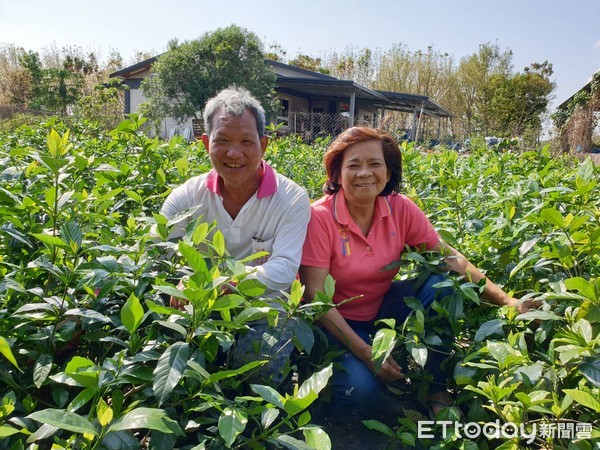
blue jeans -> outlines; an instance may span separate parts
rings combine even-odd
[[[334,370],[330,383],[332,391],[332,402],[338,407],[350,407],[363,410],[367,410],[376,405],[380,394],[380,382],[366,365],[351,352],[347,351],[335,360],[343,367]],[[406,297],[416,297],[426,309],[436,300],[453,294],[453,289],[448,287],[440,288],[433,288],[436,283],[446,280],[442,275],[431,274],[422,285],[418,286],[416,279],[398,281],[394,282],[384,297],[382,306],[375,320],[386,318],[395,318],[397,326],[403,323],[412,310],[402,301]],[[359,336],[370,345],[375,331],[374,322],[362,322],[347,320],[348,323]],[[429,351],[427,365],[431,371],[435,382],[445,384],[445,378],[439,367],[444,358],[442,354]],[[346,347],[329,333],[325,331],[330,343],[344,348]]]

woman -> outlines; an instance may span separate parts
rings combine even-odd
[[[379,391],[378,382],[374,376],[374,366],[371,356],[371,338],[374,332],[374,321],[383,318],[394,318],[401,324],[409,312],[403,301],[404,297],[417,297],[426,308],[439,296],[449,295],[449,291],[438,292],[433,286],[442,279],[439,275],[431,275],[426,282],[416,289],[414,281],[394,281],[397,270],[383,268],[398,259],[405,245],[437,251],[445,255],[448,269],[476,282],[484,278],[483,274],[456,250],[443,242],[423,212],[408,198],[399,194],[401,179],[401,153],[396,141],[384,131],[362,127],[354,127],[346,130],[335,139],[323,157],[328,179],[324,188],[326,195],[312,205],[311,216],[300,269],[300,278],[305,287],[305,298],[312,299],[318,290],[324,290],[324,282],[328,274],[336,280],[334,303],[356,296],[360,297],[330,310],[320,322],[332,344],[344,346],[349,350],[338,359],[345,370],[336,370],[332,378],[332,392],[334,404],[364,409],[376,404]],[[529,308],[509,296],[487,278],[483,296],[493,304],[514,306],[524,313]],[[403,378],[402,369],[390,355],[376,375],[382,381],[393,381]],[[452,401],[444,387],[443,388],[430,393],[429,403],[434,414]],[[437,363],[430,361],[435,380],[440,387],[445,384]]]

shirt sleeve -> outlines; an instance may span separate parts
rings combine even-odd
[[[328,214],[331,215],[328,211],[313,206],[311,209],[311,215],[306,238],[304,244],[301,265],[322,268],[330,268],[332,252],[330,231],[328,230],[326,218]]]
[[[301,260],[302,248],[306,235],[307,227],[310,217],[310,203],[307,195],[303,189],[298,188],[298,192],[295,196],[291,206],[285,213],[283,219],[276,231],[271,255],[265,264],[254,267],[247,267],[248,270],[254,272],[253,276],[266,285],[268,293],[288,290],[296,277]]]
[[[441,241],[439,235],[423,211],[411,200],[405,197],[403,199],[405,211],[404,215],[405,223],[405,243],[412,247],[417,247],[425,245],[428,250],[434,247]]]

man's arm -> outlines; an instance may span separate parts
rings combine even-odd
[[[281,290],[288,290],[295,278],[301,261],[302,249],[306,234],[308,223],[310,219],[310,204],[307,195],[303,192],[294,203],[292,207],[286,212],[277,229],[274,237],[271,255],[265,264],[248,268],[249,271],[254,271],[257,279],[267,286],[267,293],[277,292]]]

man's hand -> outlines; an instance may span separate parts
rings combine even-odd
[[[540,301],[529,299],[522,302],[518,299],[510,297],[506,303],[507,306],[511,306],[516,308],[519,313],[523,314],[532,309],[536,309],[540,305]]]
[[[180,310],[184,310],[185,305],[189,302],[188,301],[184,299],[176,298],[178,297],[171,296],[170,299],[170,307],[175,308]],[[185,287],[183,283],[183,279],[178,282],[177,288],[181,291],[183,291]]]

